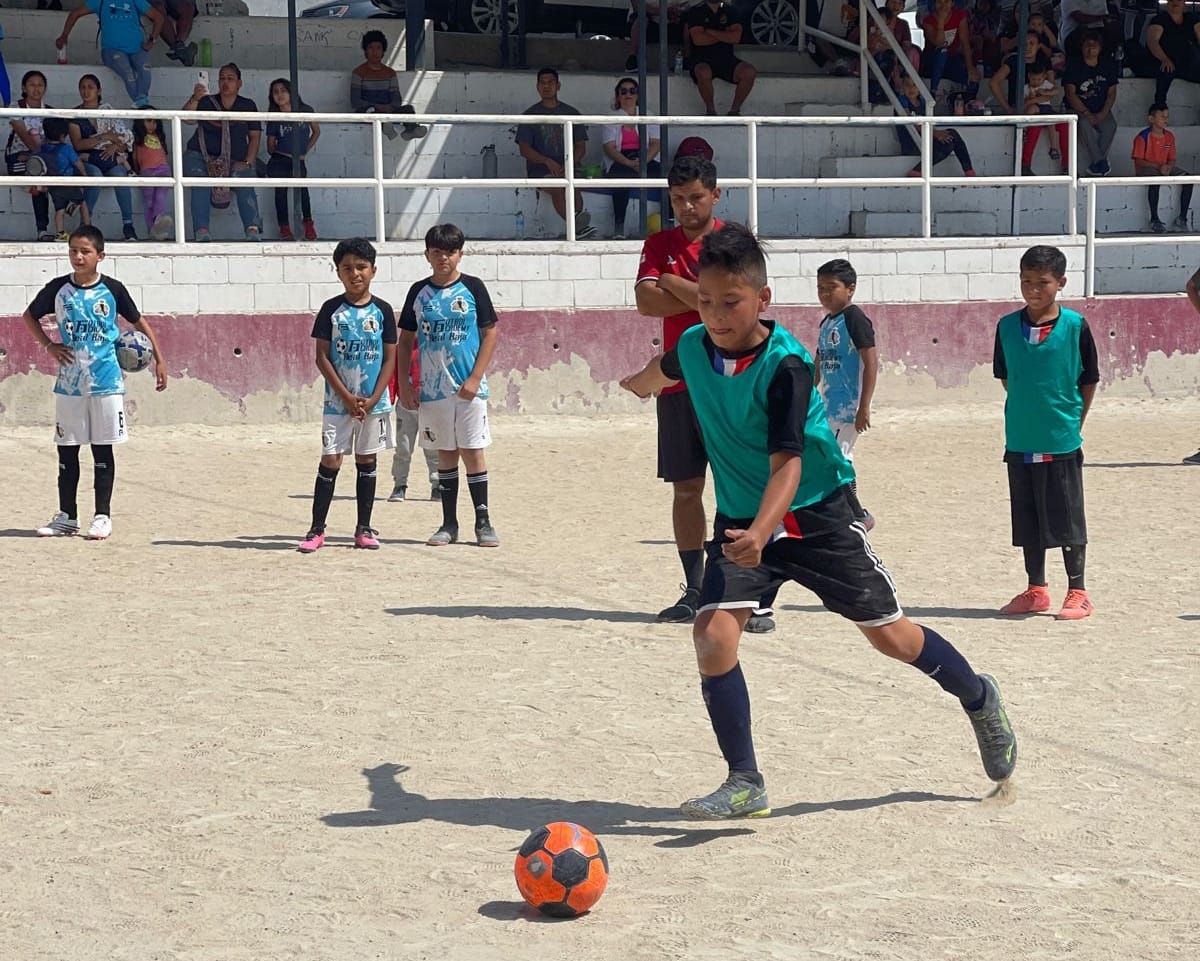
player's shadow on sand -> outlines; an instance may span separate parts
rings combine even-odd
[[[911,607],[904,604],[903,609],[906,615],[913,618],[934,617],[973,619],[1020,620],[1038,615],[1001,615],[997,609],[991,608],[924,607]],[[779,610],[812,613],[823,612],[827,609],[820,605],[788,605],[778,605]]]
[[[574,621],[599,620],[617,623],[656,623],[655,617],[649,613],[626,611],[607,611],[569,607],[500,606],[451,605],[447,606],[429,606],[385,609],[385,613],[398,616],[423,615],[453,618],[463,618],[480,617],[499,620],[557,620]]]
[[[320,818],[329,827],[377,827],[412,823],[428,820],[473,827],[489,825],[524,832],[551,821],[568,820],[583,824],[595,833],[664,837],[655,846],[670,848],[695,846],[719,838],[754,833],[750,827],[696,828],[680,827],[680,822],[689,823],[676,808],[659,808],[612,801],[571,801],[549,798],[430,798],[405,790],[398,777],[410,768],[394,762],[363,770],[371,796],[368,810],[330,813]],[[772,817],[807,815],[827,811],[855,811],[898,803],[953,802],[978,803],[978,798],[938,795],[926,792],[895,792],[876,798],[849,799],[827,802],[798,802],[775,810]]]
[[[1122,469],[1135,468],[1184,468],[1190,466],[1181,462],[1155,462],[1137,461],[1139,462],[1084,463],[1084,468]]]
[[[1187,621],[1200,621],[1200,614],[1179,614],[1179,619]]]
[[[35,530],[31,529],[5,529],[0,531],[0,538],[33,538],[38,536]]]
[[[209,541],[162,539],[151,542],[153,546],[196,547],[214,547],[239,550],[286,551],[296,551],[300,537],[294,534],[277,534],[273,535],[239,535],[235,540]],[[354,549],[354,539],[349,536],[327,536],[324,548],[339,548]],[[379,542],[383,545],[424,545],[424,540],[379,537]]]

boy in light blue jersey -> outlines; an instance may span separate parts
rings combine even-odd
[[[377,452],[394,447],[391,412],[394,406],[386,390],[396,363],[397,330],[392,306],[371,294],[370,286],[376,272],[374,245],[362,238],[340,241],[332,257],[346,292],[323,303],[315,319],[312,336],[316,341],[315,362],[325,381],[322,455],[315,484],[311,528],[297,549],[303,553],[312,553],[324,546],[327,517],[344,454],[353,452],[356,464],[357,524],[354,539],[355,548],[378,549],[379,542],[370,522],[376,490]]]
[[[856,271],[847,259],[835,259],[822,265],[817,272],[817,297],[827,312],[819,327],[817,381],[826,406],[829,424],[844,456],[851,461],[857,436],[871,428],[871,406],[878,373],[878,352],[873,325],[865,313],[851,302],[855,292],[857,279]],[[875,525],[874,517],[858,502],[857,482],[854,478],[846,485],[846,494],[856,519],[869,532]]]
[[[959,651],[936,632],[911,621],[901,611],[893,581],[853,517],[842,486],[855,475],[828,426],[824,404],[814,388],[813,360],[803,346],[778,324],[762,317],[771,300],[762,248],[746,227],[729,223],[705,237],[699,254],[698,307],[702,323],[684,332],[677,345],[621,384],[643,398],[683,379],[688,386],[713,471],[717,511],[693,634],[704,701],[729,772],[726,781],[712,793],[683,803],[684,814],[701,819],[760,817],[771,813],[753,744],[748,689],[737,657],[741,633],[763,593],[791,579],[814,591],[826,607],[853,622],[879,652],[915,666],[958,699],[972,722],[987,776],[999,782],[1010,776],[1016,764],[1016,743],[994,678],[976,674]]]
[[[458,541],[457,501],[459,488],[459,460],[464,464],[474,509],[476,543],[481,547],[499,547],[499,540],[490,518],[485,450],[491,442],[487,411],[488,385],[486,375],[496,344],[496,315],[486,286],[481,279],[459,272],[465,238],[462,231],[452,223],[434,226],[427,232],[425,255],[433,271],[430,277],[412,284],[400,315],[399,354],[408,357],[415,341],[418,347],[420,370],[418,432],[421,448],[437,450],[443,524],[426,542],[429,546],[445,546]],[[400,386],[402,403],[410,409],[418,406],[412,385],[405,378]]]
[[[148,338],[153,350],[157,391],[167,388],[167,366],[155,335],[122,283],[98,273],[98,265],[104,258],[104,236],[98,228],[84,224],[69,235],[69,256],[73,272],[50,282],[36,296],[23,315],[24,325],[60,366],[54,388],[58,461],[59,509],[37,535],[45,537],[74,535],[79,532],[77,493],[80,475],[79,454],[81,445],[90,444],[94,462],[95,515],[86,536],[92,540],[104,540],[112,534],[111,500],[115,479],[114,445],[126,442],[127,432],[123,398],[126,390],[123,373],[117,361],[118,315]],[[61,341],[53,341],[41,326],[41,317],[54,315]]]
[[[1058,248],[1040,245],[1028,249],[1020,260],[1021,291],[1026,307],[1001,318],[997,326],[993,359],[994,375],[1005,387],[1005,454],[1011,502],[1012,543],[1023,550],[1029,586],[1000,609],[1003,614],[1021,615],[1048,611],[1051,605],[1045,566],[1046,548],[1061,547],[1068,578],[1068,590],[1057,620],[1086,619],[1094,609],[1084,582],[1087,535],[1083,488],[1082,427],[1093,400],[1099,378],[1096,346],[1086,320],[1078,313],[1056,303],[1057,294],[1066,284],[1066,257]]]

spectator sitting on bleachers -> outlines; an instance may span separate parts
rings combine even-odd
[[[640,178],[640,130],[644,128],[646,137],[647,177],[661,177],[661,168],[658,158],[661,141],[659,124],[630,125],[620,122],[603,126],[603,142],[605,178]],[[620,117],[637,115],[639,84],[632,78],[623,76],[616,84],[613,106]],[[612,239],[625,239],[625,219],[631,190],[613,188],[612,193],[615,226]]]
[[[1194,14],[1185,12],[1183,0],[1167,0],[1166,9],[1158,14],[1151,22],[1146,31],[1147,47],[1159,64],[1155,92],[1155,102],[1166,103],[1168,90],[1175,79],[1181,79],[1200,84],[1200,19]]]
[[[387,48],[387,39],[381,30],[368,30],[362,37],[361,44],[366,60],[352,71],[350,95],[352,109],[357,112],[388,114],[415,114],[415,107],[403,102],[396,71],[382,62]],[[428,131],[426,126],[406,121],[402,126],[402,139],[409,140],[425,137]],[[398,135],[392,123],[383,123],[382,127],[384,134],[392,140]]]
[[[1174,134],[1167,128],[1169,123],[1169,111],[1166,102],[1158,101],[1151,105],[1148,114],[1149,125],[1136,135],[1133,142],[1131,154],[1136,174],[1140,176],[1185,176],[1188,172],[1176,164],[1177,152]],[[1147,187],[1151,232],[1162,233],[1166,231],[1166,225],[1158,217],[1158,204],[1160,193],[1160,184]],[[1179,214],[1172,225],[1176,231],[1188,231],[1188,213],[1194,185],[1188,183],[1181,186],[1180,207]]]
[[[943,79],[965,86],[969,95],[973,97],[978,87],[980,76],[973,53],[968,19],[965,11],[955,7],[952,0],[936,0],[933,12],[922,21],[925,40],[922,75],[928,79],[931,92],[936,96]]]
[[[638,0],[630,0],[630,12],[628,18],[631,52],[627,58],[625,68],[628,72],[638,70],[639,33]],[[646,4],[648,29],[646,38],[647,44],[658,43],[661,26],[661,8],[664,3],[659,0],[650,0]],[[664,0],[667,7],[667,27],[669,40],[671,29],[681,21],[682,0]]]
[[[733,45],[741,42],[743,26],[735,20],[722,0],[704,0],[686,11],[684,21],[690,42],[689,72],[697,87],[705,106],[706,114],[711,116],[717,113],[714,101],[713,79],[718,78],[736,86],[728,114],[737,117],[755,82],[757,74],[755,66],[737,58]]]
[[[896,89],[899,73],[897,58],[885,35],[886,27],[882,31],[872,18],[868,18],[867,33],[867,44],[868,50],[890,88]],[[870,103],[883,104],[889,102],[886,92],[873,71],[868,71],[868,98]],[[878,10],[885,18],[888,16],[886,7],[882,7]]]
[[[968,19],[975,61],[983,76],[990,77],[999,66],[1002,60],[1001,21],[1001,12],[995,0],[976,0],[969,14]],[[902,4],[902,0],[890,0],[890,3],[898,3]]]
[[[184,173],[187,177],[226,176],[252,178],[256,176],[256,165],[263,128],[259,121],[199,121],[198,128],[187,144],[183,159]],[[254,100],[239,95],[242,83],[240,68],[233,62],[220,67],[218,96],[209,95],[203,84],[196,84],[191,97],[181,106],[185,111],[259,112]],[[193,234],[197,242],[211,241],[209,226],[211,206],[226,207],[230,204],[228,187],[189,186]],[[261,222],[256,191],[253,187],[232,187],[247,240],[261,241]]]
[[[88,117],[81,117],[70,122],[69,129],[72,146],[80,155],[87,175],[124,178],[130,175],[129,155],[133,147],[133,135],[130,123],[121,118],[98,120]],[[113,109],[103,98],[99,77],[89,73],[80,78],[78,86],[81,102],[77,105],[79,109],[92,110]],[[127,185],[114,183],[112,187],[121,215],[124,239],[130,241],[138,239],[133,222],[132,193]],[[101,186],[89,184],[84,188],[84,196],[91,215],[95,219]]]
[[[85,175],[85,169],[79,156],[70,143],[69,124],[64,118],[50,117],[44,120],[43,126],[44,140],[37,153],[44,163],[47,176],[55,177]],[[80,186],[52,186],[47,188],[54,205],[56,240],[67,241],[66,218],[80,212],[82,224],[90,224],[89,209]]]
[[[565,126],[560,124],[523,123],[517,127],[516,142],[521,156],[526,160],[527,178],[564,177],[565,145],[564,140]],[[579,110],[557,99],[561,86],[557,69],[544,67],[537,72],[536,84],[540,100],[522,112],[526,115],[578,116]],[[575,190],[575,230],[578,240],[593,236],[597,229],[591,223],[591,214],[585,209],[582,194]],[[576,123],[573,127],[573,163],[577,177],[583,166],[587,146],[588,134],[586,125]],[[566,221],[565,189],[560,187],[547,187],[538,189],[549,196],[556,212]]]
[[[43,141],[43,117],[31,115],[27,117],[9,119],[10,133],[6,143],[5,153],[6,169],[10,175],[20,175],[26,173],[26,162],[30,155],[38,151]],[[23,75],[21,83],[21,97],[15,105],[22,109],[36,110],[40,108],[51,108],[50,104],[44,102],[47,85],[46,76],[39,70],[30,70]],[[53,241],[56,237],[49,230],[49,196],[43,189],[35,186],[30,188],[38,241]]]
[[[1099,29],[1104,39],[1104,48],[1116,56],[1124,43],[1123,19],[1110,4],[1108,0],[1062,0],[1060,9],[1061,27],[1059,34],[1060,45],[1068,57],[1079,56],[1083,29]]]
[[[920,70],[921,52],[913,42],[910,26],[907,21],[901,18],[900,14],[904,12],[905,0],[886,0],[885,6],[887,23],[898,43],[916,70]]]
[[[1119,70],[1112,58],[1102,58],[1102,33],[1089,29],[1083,33],[1081,41],[1081,57],[1068,60],[1064,78],[1064,88],[1067,104],[1079,115],[1078,132],[1089,162],[1087,173],[1093,176],[1104,176],[1110,172],[1108,154],[1118,127],[1112,113],[1119,82]]]
[[[168,47],[167,57],[180,62],[186,66],[193,66],[198,49],[197,44],[188,41],[197,9],[194,0],[149,0],[152,4],[162,12],[164,20],[161,36]]]
[[[146,0],[86,0],[83,4],[70,13],[55,44],[58,49],[66,48],[69,35],[77,21],[91,13],[96,13],[99,21],[99,41],[102,62],[120,78],[134,107],[140,107],[148,105],[151,82],[149,54],[163,27],[164,15]],[[142,14],[151,21],[151,34],[146,38],[141,22]]]
[[[293,116],[298,113],[313,113],[313,108],[298,98],[294,102],[290,81],[285,78],[278,78],[271,82],[269,93],[269,112],[278,112],[293,115],[286,119],[282,118],[268,122],[266,131],[268,152],[267,177],[293,177],[293,157],[299,157],[299,178],[307,177],[306,157],[320,137],[320,124]],[[281,240],[293,240],[294,236],[290,226],[288,188],[277,186],[274,190],[274,201]],[[300,186],[299,190],[304,238],[309,241],[318,240],[312,215],[310,197],[307,187]]]
[[[1047,61],[1039,53],[1038,58],[1027,68],[1024,92],[1024,105],[1026,114],[1062,114],[1062,88],[1056,81],[1054,72]],[[1023,133],[1022,160],[1021,170],[1023,175],[1033,176],[1032,159],[1042,131],[1050,128],[1041,126],[1026,127]],[[1058,139],[1058,147],[1051,145],[1049,152],[1052,159],[1060,162],[1062,174],[1068,172],[1069,127],[1067,123],[1054,124]]]
[[[931,138],[931,168],[953,153],[961,165],[964,176],[972,177],[976,175],[969,152],[957,129],[934,127]],[[911,77],[905,75],[899,78],[898,95],[899,102],[908,115],[921,116],[925,115],[925,103],[916,84]],[[897,125],[895,129],[903,154],[920,157],[921,149],[911,130],[904,125]],[[921,175],[921,165],[919,161],[907,174],[914,177]]]
[[[1023,104],[1023,95],[1016,88],[1017,76],[1018,54],[1014,53],[1007,56],[999,68],[989,81],[989,87],[1001,113],[1015,115]],[[1042,70],[1050,68],[1049,61],[1039,53],[1039,40],[1037,34],[1028,30],[1024,52],[1025,71],[1027,75],[1036,65],[1043,64]]]

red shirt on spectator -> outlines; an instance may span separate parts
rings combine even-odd
[[[411,357],[408,376],[410,384],[419,389],[420,381],[419,350],[415,340]],[[397,363],[393,369],[392,377],[388,385],[389,395],[394,402],[399,403],[399,372],[401,364]]]
[[[961,53],[962,45],[959,32],[967,18],[966,11],[956,7],[951,11],[944,28],[943,33],[948,51],[952,53]],[[937,20],[935,14],[931,14],[922,21],[922,27],[935,31],[937,27]]]
[[[698,275],[698,257],[704,236],[689,241],[681,226],[661,231],[646,238],[635,284],[654,281],[664,274],[674,275],[695,282]],[[662,349],[666,351],[674,348],[685,330],[702,322],[698,311],[691,310],[663,318],[663,338]],[[681,392],[687,388],[681,383],[664,390],[663,393]],[[723,222],[714,217],[712,230],[716,231],[723,226]]]

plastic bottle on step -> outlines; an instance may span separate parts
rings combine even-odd
[[[523,211],[517,210],[515,217],[515,239],[520,240],[525,240],[525,221]]]
[[[56,62],[60,65],[64,65],[68,63],[68,54],[67,45],[64,43],[62,47],[57,50]]]

